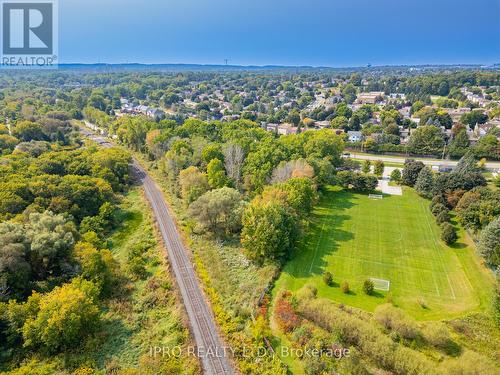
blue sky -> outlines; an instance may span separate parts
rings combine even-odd
[[[59,0],[59,54],[62,62],[155,63],[194,63],[223,64],[226,57],[230,64],[247,65],[280,65],[349,66],[442,63],[500,63],[500,0],[226,0]]]

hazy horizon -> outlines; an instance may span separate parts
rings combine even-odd
[[[146,66],[163,65],[175,65],[198,66],[243,67],[242,68],[248,67],[261,68],[269,67],[288,68],[302,68],[300,67],[317,69],[326,68],[330,69],[371,68],[402,67],[451,66],[449,67],[458,66],[487,66],[500,65],[500,61],[487,64],[479,62],[477,63],[435,63],[407,64],[393,64],[377,65],[363,66],[359,65],[331,66],[307,65],[291,65],[269,64],[242,64],[206,63],[176,62],[159,62],[149,63],[132,61],[124,62],[108,62],[104,61],[84,62],[72,61],[74,62],[64,62],[59,65],[142,65]]]

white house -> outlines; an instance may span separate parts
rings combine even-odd
[[[362,133],[359,131],[348,131],[347,133],[349,142],[358,142],[362,141],[363,137]]]
[[[292,124],[280,124],[277,128],[277,130],[278,134],[282,135],[297,134],[298,130],[298,128],[293,126]]]

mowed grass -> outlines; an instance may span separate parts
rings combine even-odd
[[[386,196],[380,200],[372,199],[367,195],[354,193],[331,186],[325,193],[314,212],[306,235],[293,257],[286,265],[276,285],[276,290],[282,289],[297,290],[307,283],[312,283],[317,287],[319,296],[370,311],[389,299],[418,319],[440,319],[458,316],[469,311],[486,309],[490,304],[493,287],[493,276],[485,269],[461,230],[459,242],[450,248],[439,239],[440,230],[429,210],[429,202],[421,198],[411,189],[405,189],[403,196]],[[362,293],[362,283],[369,278],[390,280],[390,292],[377,291],[372,297]],[[326,270],[333,274],[335,285],[327,286],[321,277]],[[344,280],[350,284],[351,293],[343,294],[339,286]]]

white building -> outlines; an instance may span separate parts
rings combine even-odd
[[[358,142],[362,141],[363,137],[362,133],[359,131],[348,131],[347,133],[349,142]]]

